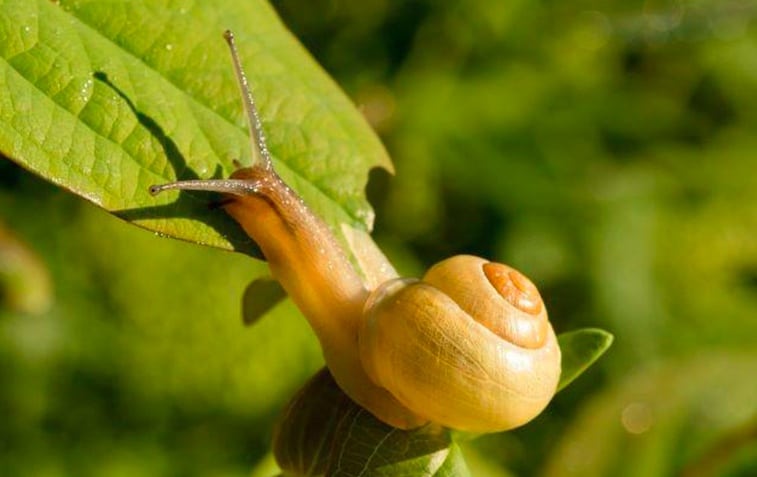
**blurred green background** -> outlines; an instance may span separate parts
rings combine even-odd
[[[474,475],[743,476],[757,474],[757,1],[498,2],[494,1],[279,0],[273,3],[288,26],[354,100],[383,139],[396,165],[396,177],[374,173],[368,191],[377,213],[376,239],[406,274],[419,274],[433,262],[457,253],[473,253],[512,264],[538,283],[557,332],[597,325],[616,334],[615,346],[586,374],[559,395],[545,414],[524,428],[467,443],[466,454]],[[0,475],[76,476],[246,476],[268,451],[272,425],[287,399],[322,362],[315,340],[291,303],[283,305],[255,327],[243,327],[239,309],[241,293],[253,271],[265,266],[244,257],[160,238],[122,222],[4,161],[0,163]]]

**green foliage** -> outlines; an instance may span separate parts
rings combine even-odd
[[[290,303],[280,306],[256,327],[244,327],[240,311],[241,296],[251,276],[266,273],[265,265],[240,256],[157,237],[122,222],[2,161],[0,177],[14,185],[0,193],[0,210],[6,223],[31,250],[37,250],[53,284],[51,309],[37,316],[0,309],[0,408],[6,417],[1,428],[0,472],[4,475],[206,475],[212,471],[233,475],[247,475],[252,462],[249,455],[261,455],[269,449],[268,434],[283,402],[321,363],[320,350],[308,327]]]
[[[370,230],[373,214],[363,194],[369,168],[389,164],[384,149],[351,104],[286,31],[266,2],[216,4],[218,11],[200,6],[176,9],[153,2],[38,2],[6,2],[0,6],[0,151],[20,164],[121,217],[158,233],[200,243],[255,253],[250,241],[225,214],[208,209],[209,197],[191,196],[152,198],[148,193],[148,185],[186,178],[228,175],[232,160],[249,161],[249,142],[236,83],[221,35],[225,28],[240,28],[253,18],[261,27],[236,34],[243,61],[254,58],[256,68],[250,77],[260,104],[277,169],[338,232],[339,223]],[[14,475],[67,469],[76,474],[102,468],[102,472],[164,473],[166,455],[140,463],[130,457],[152,450],[151,439],[180,440],[183,452],[198,453],[194,463],[177,456],[171,466],[184,475],[203,473],[199,460],[216,470],[238,471],[246,466],[238,458],[222,459],[249,452],[241,434],[270,422],[277,403],[321,358],[289,305],[281,318],[244,333],[238,320],[243,284],[264,271],[237,257],[214,257],[203,251],[178,252],[172,245],[108,222],[69,198],[55,197],[65,210],[50,207],[51,193],[34,181],[14,181],[20,172],[3,163],[4,177],[13,186],[2,194],[4,216],[16,230],[36,221],[26,233],[35,246],[69,252],[45,257],[59,294],[51,311],[30,322],[22,313],[30,310],[30,279],[40,291],[45,271],[19,241],[3,239],[3,292],[11,314],[2,321],[2,348],[9,413],[15,415],[3,432],[10,441],[8,459],[0,459],[0,468]],[[119,447],[124,455],[66,463],[74,450],[55,435],[90,430],[96,432],[85,440],[82,449]],[[36,382],[43,382],[64,396],[64,402],[42,400],[25,414]],[[192,427],[205,426],[216,412],[225,416],[209,431],[183,439],[180,423]],[[165,437],[141,423],[177,420],[177,427]],[[57,442],[44,459],[31,459],[36,453],[33,442],[40,439]],[[296,348],[272,363],[260,357],[291,346]],[[84,410],[102,395],[107,398],[100,409]],[[112,429],[115,435],[98,437],[100,429]],[[214,444],[203,443],[203,433],[213,436]],[[254,446],[266,448],[262,434]],[[276,302],[273,298],[263,306],[267,312]],[[40,366],[30,354],[42,353]],[[80,422],[77,411],[91,416]],[[72,400],[69,411],[63,412],[66,400]]]
[[[757,353],[751,352],[710,352],[636,373],[622,383],[600,393],[588,401],[548,461],[545,477],[600,476],[698,475],[730,477],[752,475],[757,469],[757,423],[754,419],[754,404],[757,400],[757,386],[748,378],[757,368]]]
[[[250,75],[267,130],[270,148],[282,176],[333,226],[343,223],[371,228],[373,214],[363,195],[368,170],[374,166],[390,167],[384,150],[352,105],[283,28],[266,1],[215,3],[213,9],[198,6],[177,9],[169,2],[59,2],[6,1],[2,7],[0,87],[3,91],[0,121],[0,151],[35,172],[127,220],[160,233],[217,247],[250,250],[249,241],[227,216],[208,210],[206,198],[188,194],[154,198],[147,192],[150,185],[181,179],[230,175],[232,161],[250,162],[249,140],[237,85],[229,61],[218,61],[229,56],[220,34],[227,28],[235,29],[243,63],[255,66]],[[246,27],[253,19],[257,29]]]
[[[395,162],[396,177],[376,185],[377,237],[414,274],[443,257],[462,252],[496,258],[520,269],[538,284],[558,331],[598,325],[617,337],[611,352],[555,398],[544,416],[519,431],[472,441],[479,454],[519,475],[540,475],[548,462],[565,458],[566,452],[548,458],[556,447],[569,447],[573,435],[588,424],[593,407],[585,397],[627,385],[637,376],[653,375],[663,362],[673,371],[698,355],[753,349],[757,340],[757,246],[756,103],[757,80],[751,70],[757,39],[754,1],[658,2],[436,2],[417,0],[396,5],[374,0],[325,9],[326,1],[302,3],[284,0],[276,6],[313,53],[364,108],[383,138]],[[741,420],[728,423],[728,433],[700,428],[715,449],[729,442],[728,435],[753,435],[757,404],[725,396],[718,400],[723,411],[740,409]],[[667,437],[652,430],[610,442],[596,451],[587,443],[570,457],[588,460]],[[658,459],[671,461],[642,475],[675,475],[704,456],[706,447],[693,447],[684,455],[659,451]],[[752,475],[755,456],[743,451],[728,475]],[[707,407],[708,385],[691,376],[692,401]],[[622,406],[607,411],[606,429],[619,430]],[[594,475],[617,475],[617,469],[597,467]],[[637,462],[630,457],[615,462],[634,470]],[[744,386],[753,381],[744,367],[738,367]],[[603,442],[601,430],[583,442]],[[569,419],[586,408],[582,420]]]
[[[5,54],[8,101],[27,97],[28,107],[8,107],[1,121],[0,147],[8,157],[41,175],[125,219],[159,232],[194,242],[247,251],[251,249],[225,215],[210,210],[200,197],[155,205],[146,192],[150,184],[172,180],[154,171],[172,171],[183,179],[199,178],[197,171],[219,170],[219,166],[232,155],[213,147],[205,151],[193,145],[198,137],[208,144],[219,143],[235,125],[207,106],[209,100],[221,105],[228,91],[218,90],[218,97],[200,97],[188,84],[187,78],[196,78],[220,54],[212,48],[205,60],[177,74],[171,60],[160,61],[152,57],[157,41],[149,32],[170,20],[153,14],[148,25],[130,38],[120,38],[112,31],[114,19],[104,17],[96,4],[53,5],[41,2],[37,11],[10,4],[5,13],[16,31],[8,31]],[[337,420],[337,427],[316,428],[296,422],[282,425],[277,440],[277,450],[295,447],[304,442],[329,451],[324,463],[316,456],[295,460],[308,463],[306,469],[283,469],[305,475],[417,475],[421,470],[436,475],[462,475],[468,473],[458,449],[444,429],[400,432],[377,421],[342,395],[345,411]],[[340,162],[349,164],[351,158],[384,158],[383,150],[351,108],[338,108],[344,102],[338,91],[323,95],[312,87],[324,78],[317,69],[301,77],[288,76],[256,91],[276,103],[291,102],[297,114],[275,117],[269,127],[276,132],[276,125],[286,123],[290,136],[273,143],[283,164],[294,163],[305,154],[316,164],[297,171],[300,181],[321,195],[346,180],[334,166]],[[245,288],[241,302],[244,323],[255,323],[285,297],[280,286],[266,277],[258,277]],[[284,72],[294,64],[307,70],[308,60],[280,28],[258,32],[250,43],[265,44],[268,55],[278,50],[293,58],[289,63],[277,57]],[[320,211],[335,224],[348,223],[350,197],[344,196],[345,207],[332,197],[333,204]],[[303,392],[294,407],[307,407],[316,418],[331,405],[313,392]],[[187,113],[195,116],[187,133],[174,127],[176,138],[191,137],[191,148],[166,133],[160,123],[175,123]],[[197,40],[186,36],[183,43],[169,38],[165,48],[180,58]],[[308,139],[307,154],[292,147],[293,138],[311,135],[312,123],[322,126],[312,133],[321,139]],[[58,57],[50,72],[38,73],[33,67],[51,53]],[[566,341],[572,360],[571,380],[583,369],[579,350],[572,350]],[[79,21],[94,27],[97,33],[74,47],[74,38],[82,38]],[[362,216],[364,229],[372,226],[367,202],[361,211],[352,211],[353,219]],[[147,13],[138,2],[120,5],[129,16]],[[337,145],[347,137],[355,140],[357,156]],[[48,128],[45,137],[34,135],[50,116],[59,128]],[[189,161],[180,150],[188,148],[206,161]],[[204,115],[209,108],[216,117],[201,117],[191,108],[202,102]],[[182,12],[200,23],[214,24],[200,13]],[[111,48],[114,43],[119,46],[101,57],[86,52]],[[130,94],[119,86],[128,76],[133,81]],[[291,89],[307,89],[310,96],[290,96]],[[331,380],[327,398],[341,392]],[[267,66],[271,59],[256,54],[257,61]],[[72,16],[67,28],[59,26],[65,16]],[[161,115],[155,104],[160,104],[172,115]],[[143,61],[135,61],[136,51],[150,66],[145,70]],[[190,308],[186,315],[197,315],[200,308]],[[59,83],[75,85],[58,91]],[[9,287],[11,298],[22,295]],[[55,76],[54,81],[41,81],[42,77]],[[123,129],[131,132],[120,135],[113,132]],[[165,10],[164,14],[172,18],[175,13]],[[318,164],[319,154],[328,159]],[[311,146],[323,141],[322,149]],[[278,456],[281,466],[288,461]]]

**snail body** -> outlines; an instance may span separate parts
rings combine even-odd
[[[541,412],[554,395],[560,375],[560,350],[538,291],[529,280],[512,268],[463,254],[443,261],[431,268],[422,280],[401,279],[383,255],[370,261],[375,270],[367,270],[365,275],[382,277],[383,283],[377,286],[356,271],[329,228],[275,172],[256,110],[229,31],[224,35],[229,43],[250,126],[254,165],[236,170],[229,179],[182,181],[151,187],[152,194],[172,189],[218,191],[225,195],[223,207],[259,246],[273,274],[307,319],[320,341],[327,366],[345,393],[380,420],[395,427],[410,429],[432,422],[464,431],[489,432],[509,429],[524,424]]]

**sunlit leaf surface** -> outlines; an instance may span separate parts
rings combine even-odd
[[[283,26],[265,1],[196,3],[177,7],[173,2],[24,1],[4,1],[0,15],[0,152],[14,161],[127,220],[160,233],[203,244],[252,252],[250,241],[225,214],[208,208],[211,198],[207,194],[173,193],[154,198],[148,192],[149,185],[181,179],[229,176],[233,161],[250,162],[249,142],[239,93],[222,33],[227,27],[236,32],[238,46],[258,103],[271,150],[281,175],[336,229],[341,222],[370,229],[374,215],[363,194],[369,168],[390,165],[383,148],[360,114]]]

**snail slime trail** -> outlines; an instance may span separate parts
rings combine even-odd
[[[251,90],[239,58],[232,32],[223,34],[228,44],[247,119],[253,160],[249,167],[238,168],[228,179],[181,181],[150,187],[153,194],[174,190],[198,190],[224,193],[223,208],[259,246],[273,274],[304,315],[320,341],[327,366],[344,393],[386,424],[407,430],[432,422],[451,428],[473,432],[496,432],[523,425],[541,412],[555,394],[560,374],[560,349],[538,289],[525,276],[510,267],[467,255],[454,256],[433,266],[421,280],[400,278],[383,254],[372,252],[371,260],[359,261],[377,269],[358,273],[326,223],[312,211],[275,171]],[[384,276],[386,281],[376,286],[362,276]]]

